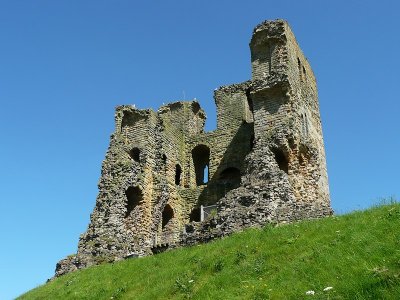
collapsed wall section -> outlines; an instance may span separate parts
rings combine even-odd
[[[217,108],[217,128],[215,131],[188,136],[186,157],[187,165],[187,176],[191,179],[185,187],[187,189],[181,189],[180,192],[187,206],[186,211],[190,213],[187,221],[200,221],[200,207],[214,205],[230,190],[240,186],[240,177],[244,170],[244,159],[251,149],[251,141],[253,134],[253,124],[252,113],[248,99],[248,88],[251,82],[247,82],[240,84],[218,88],[214,93],[214,97]]]
[[[250,226],[261,226],[267,223],[293,222],[297,220],[327,216],[332,214],[330,203],[325,160],[315,78],[286,21],[278,20],[264,22],[256,27],[250,44],[252,64],[252,80],[247,89],[247,97],[250,101],[254,123],[254,137],[250,153],[245,157],[240,186],[231,190],[218,201],[217,215],[206,222],[188,224],[186,232],[182,235],[181,244],[186,245],[202,242],[234,232]],[[228,116],[228,122],[221,122],[221,126],[232,123]]]

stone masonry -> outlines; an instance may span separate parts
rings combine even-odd
[[[115,132],[111,135],[109,148],[102,166],[98,197],[86,232],[80,236],[77,254],[60,261],[56,268],[56,276],[95,264],[120,260],[125,258],[150,255],[171,248],[203,242],[254,226],[328,216],[332,214],[330,203],[326,164],[316,83],[312,69],[299,47],[287,22],[282,20],[262,22],[254,29],[250,43],[251,55],[252,79],[243,83],[220,87],[214,94],[217,111],[217,130],[204,132],[205,114],[197,101],[179,101],[162,106],[157,112],[149,109],[141,110],[129,105],[117,106],[115,116]]]

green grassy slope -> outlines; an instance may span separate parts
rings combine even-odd
[[[126,260],[118,263],[101,265],[67,275],[30,291],[18,299],[215,299],[400,299],[400,204],[390,204],[342,216],[303,222],[275,227],[270,226],[263,229],[251,229],[208,244],[171,251],[147,258]],[[306,291],[314,291],[315,295],[306,295]],[[333,289],[324,291],[328,286]]]

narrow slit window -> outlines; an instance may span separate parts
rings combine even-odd
[[[210,150],[207,146],[203,145],[199,145],[192,149],[192,156],[194,168],[196,179],[196,184],[197,186],[202,185],[208,182],[209,178],[209,166],[210,154]]]
[[[209,179],[208,180],[209,174],[209,168],[207,164],[204,168],[203,177],[203,183],[205,184],[207,183]]]
[[[177,164],[175,170],[176,168],[175,173],[175,184],[179,186],[181,183],[182,168],[181,167],[179,164]]]
[[[140,160],[140,149],[136,147],[134,148],[132,148],[129,153],[130,156],[134,161],[139,162]]]
[[[303,78],[302,77],[302,68],[301,63],[299,58],[297,58],[298,68],[300,81],[301,79],[301,82]]]

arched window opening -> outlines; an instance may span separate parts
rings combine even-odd
[[[275,159],[280,169],[284,171],[286,173],[288,173],[288,167],[289,163],[287,158],[283,151],[280,149],[275,148],[271,150],[274,153]]]
[[[164,153],[162,156],[162,160],[163,164],[166,164],[167,162],[167,157]]]
[[[195,207],[197,208],[194,208],[191,212],[189,216],[190,218],[190,222],[200,222],[201,220],[201,211],[199,207]]]
[[[140,160],[140,149],[136,147],[134,148],[132,148],[129,153],[130,156],[134,161],[139,162]]]
[[[125,191],[126,199],[127,197],[126,206],[126,212],[125,217],[128,217],[131,213],[143,200],[143,196],[142,192],[139,187],[135,186],[137,187],[130,187]]]
[[[174,213],[172,207],[168,204],[167,204],[164,209],[162,213],[162,228],[164,229],[168,224],[174,216]]]
[[[197,145],[192,151],[192,157],[195,170],[196,179],[196,183],[198,186],[207,183],[209,179],[209,168],[210,150],[207,146],[203,145]]]
[[[175,183],[176,185],[180,185],[181,183],[181,178],[182,170],[180,165],[178,164],[177,163],[175,170]]]

